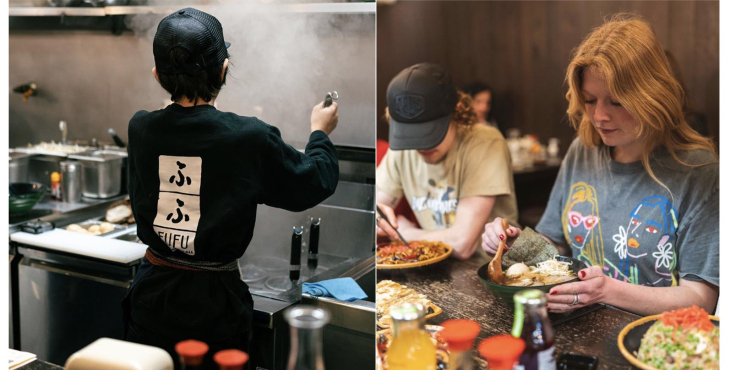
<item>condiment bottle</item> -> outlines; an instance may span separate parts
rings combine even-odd
[[[436,370],[436,347],[432,340],[430,335],[425,329],[424,321],[425,311],[424,307],[420,304],[414,304],[408,303],[403,305],[394,307],[390,311],[392,322],[393,338],[389,350],[387,360],[388,370]]]
[[[202,342],[194,340],[187,340],[176,343],[175,350],[179,356],[181,367],[182,370],[199,370],[203,369],[203,360],[205,355],[209,349],[208,345]]]
[[[470,370],[474,369],[474,364],[471,351],[475,340],[481,330],[480,325],[475,321],[464,319],[448,320],[442,324],[443,328],[440,333],[441,337],[447,342],[450,354],[449,359],[450,360],[449,367],[450,370]]]
[[[248,354],[242,351],[234,349],[229,349],[217,352],[214,356],[214,360],[219,367],[220,370],[243,370],[245,364],[249,358]]]
[[[556,363],[554,357],[554,333],[547,315],[546,298],[544,292],[534,289],[519,291],[514,295],[515,315],[511,336],[524,339],[525,343],[525,350],[520,358],[520,365],[526,370],[556,370]]]
[[[60,173],[54,171],[51,175],[51,195],[53,200],[60,200],[62,199],[61,192],[61,177]]]
[[[325,309],[304,305],[300,305],[285,311],[284,316],[290,327],[290,352],[287,366],[287,370],[324,370],[323,349],[323,328],[329,322],[330,314]]]
[[[519,360],[525,348],[525,343],[522,339],[506,334],[494,336],[482,340],[478,346],[478,350],[480,354],[488,363],[488,369],[493,370],[513,370],[518,366]]]

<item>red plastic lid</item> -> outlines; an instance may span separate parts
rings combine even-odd
[[[187,340],[176,343],[175,350],[180,357],[181,362],[187,365],[199,365],[202,363],[204,355],[208,352],[209,348],[205,343],[199,341],[193,340]]]
[[[481,330],[480,325],[474,321],[466,319],[459,319],[455,320],[449,320],[443,323],[442,325],[444,329],[440,331],[440,335],[448,344],[450,350],[455,351],[465,351],[469,350],[473,347],[473,343]]]
[[[478,346],[478,350],[480,354],[488,363],[490,369],[512,369],[513,365],[518,361],[525,348],[525,342],[521,339],[505,334],[493,336],[483,340]]]
[[[245,352],[239,350],[233,349],[223,350],[216,353],[214,357],[214,361],[222,368],[231,367],[241,367],[248,361],[249,357]]]

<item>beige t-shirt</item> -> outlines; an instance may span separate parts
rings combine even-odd
[[[496,201],[488,219],[490,223],[496,216],[508,219],[512,225],[517,225],[518,216],[511,165],[511,159],[505,139],[497,129],[484,125],[478,125],[468,130],[459,133],[455,144],[439,164],[427,164],[416,150],[388,151],[377,171],[376,185],[378,189],[393,197],[405,197],[417,218],[421,227],[426,230],[437,230],[452,227],[455,221],[457,205],[460,199],[475,196],[496,196]]]

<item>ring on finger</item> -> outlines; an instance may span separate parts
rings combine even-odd
[[[571,306],[578,305],[580,302],[580,295],[577,293],[575,293],[573,294],[574,298],[573,302],[570,304]]]

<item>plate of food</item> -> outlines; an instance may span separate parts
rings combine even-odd
[[[409,242],[410,248],[399,241],[397,241],[387,244],[377,246],[377,260],[376,265],[377,269],[400,269],[420,267],[436,263],[441,261],[449,257],[453,251],[452,247],[444,243],[436,241],[413,241]]]
[[[447,348],[447,344],[441,336],[440,333],[443,328],[442,326],[430,325],[426,325],[425,328],[431,336],[431,338],[436,347],[436,369],[448,369],[450,353]],[[377,344],[376,370],[387,370],[387,360],[388,350],[393,337],[391,328],[376,332]]]
[[[625,358],[633,365],[641,369],[648,370],[693,369],[714,370],[719,369],[719,317],[708,315],[706,311],[696,306],[682,308],[657,315],[644,317],[629,324],[619,333],[618,340],[619,349]]]
[[[66,227],[66,230],[82,234],[94,235],[98,236],[108,234],[112,232],[126,228],[122,226],[107,222],[98,221],[94,220],[90,220],[82,223],[76,224],[71,224]]]
[[[390,328],[392,321],[389,310],[393,307],[408,303],[419,303],[427,310],[425,318],[427,320],[442,313],[442,309],[432,303],[425,295],[421,294],[410,288],[390,280],[383,280],[377,283],[376,290],[377,299],[376,306],[376,310],[377,326],[382,329]]]

